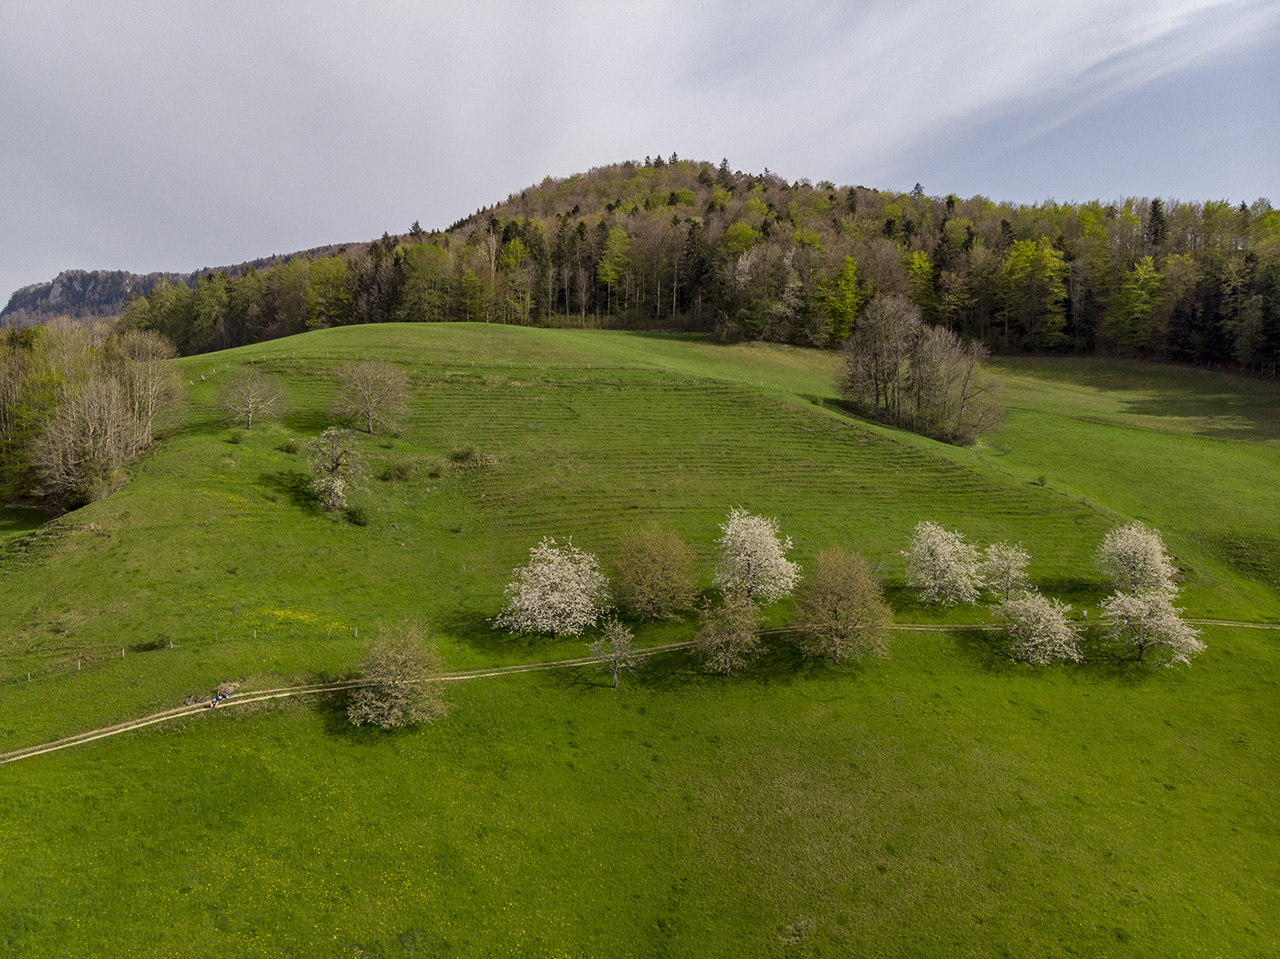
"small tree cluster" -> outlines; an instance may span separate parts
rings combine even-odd
[[[1115,592],[1101,604],[1110,621],[1112,638],[1137,650],[1139,663],[1145,663],[1148,652],[1165,665],[1190,664],[1190,657],[1204,650],[1198,631],[1181,619],[1181,610],[1172,605],[1178,591],[1176,580],[1177,570],[1167,553],[1160,533],[1138,522],[1111,529],[1097,551],[1097,566],[1111,579]]]

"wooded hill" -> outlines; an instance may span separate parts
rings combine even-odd
[[[371,322],[489,321],[501,323],[715,331],[719,336],[837,347],[847,338],[866,304],[877,294],[907,294],[929,320],[1001,352],[1114,353],[1224,365],[1275,375],[1280,352],[1280,214],[1263,198],[1252,205],[1131,198],[1118,202],[1015,204],[927,195],[919,185],[907,194],[733,172],[729,166],[672,157],[593,168],[589,173],[545,180],[440,232],[412,231],[331,256],[301,256],[271,269],[202,275],[193,286],[164,283],[128,304],[122,320],[128,328],[160,330],[188,354],[231,347],[317,328]]]

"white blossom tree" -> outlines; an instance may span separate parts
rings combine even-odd
[[[514,580],[504,589],[504,608],[491,622],[493,628],[504,628],[516,633],[549,634],[553,639],[560,635],[578,635],[596,623],[609,606],[610,596],[608,582],[596,557],[574,546],[571,541],[561,546],[552,538],[548,537],[531,549],[529,563],[513,570]]]
[[[633,648],[633,634],[627,626],[615,618],[606,622],[601,636],[588,645],[589,653],[601,662],[600,669],[610,671],[613,688],[618,689],[620,673],[624,671],[634,671],[642,657]]]
[[[1175,577],[1178,572],[1170,560],[1159,532],[1136,521],[1114,529],[1107,533],[1096,554],[1097,566],[1108,576],[1116,590],[1134,595],[1150,591],[1162,592],[1172,596],[1176,591]]]
[[[1118,591],[1102,602],[1102,609],[1109,619],[1112,637],[1138,650],[1138,663],[1142,664],[1147,653],[1152,651],[1153,657],[1167,667],[1179,663],[1190,666],[1190,657],[1203,651],[1206,647],[1199,639],[1199,631],[1182,620],[1180,616],[1181,610],[1172,605],[1172,590],[1155,588],[1135,594]]]
[[[903,553],[907,558],[907,585],[919,590],[921,601],[931,605],[952,605],[976,602],[983,584],[981,562],[977,549],[966,541],[960,532],[950,531],[935,523],[924,521],[915,527],[909,549]]]
[[[313,491],[329,509],[342,509],[347,506],[347,493],[357,485],[367,466],[360,452],[356,436],[352,431],[337,427],[328,427],[309,447],[310,455],[308,465],[314,476],[311,485]]]
[[[790,537],[780,538],[777,519],[753,515],[741,508],[733,508],[721,529],[723,533],[717,543],[717,565],[712,584],[725,595],[742,593],[752,600],[769,604],[791,593],[799,578],[801,567],[785,558],[785,553],[793,547]]]
[[[1030,555],[1021,545],[1000,542],[989,545],[984,551],[981,573],[988,588],[1003,599],[1008,600],[1017,590],[1024,589],[1028,582],[1025,570],[1030,560]]]
[[[1028,665],[1042,665],[1058,660],[1082,661],[1079,630],[1066,618],[1071,607],[1056,599],[1050,599],[1037,592],[1023,591],[1004,599],[996,608],[997,614],[1006,621],[1008,630],[1013,639],[1009,653],[1013,659],[1025,661]]]

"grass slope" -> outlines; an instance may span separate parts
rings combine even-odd
[[[701,675],[682,654],[663,654],[615,694],[592,669],[467,682],[450,691],[455,712],[430,728],[384,736],[350,729],[336,703],[215,712],[182,723],[0,768],[0,955],[716,955],[1274,955],[1276,868],[1276,633],[1209,627],[1208,650],[1190,670],[1140,671],[1095,646],[1083,667],[1030,670],[1007,663],[996,635],[962,628],[984,611],[949,613],[952,633],[899,633],[892,660],[841,671],[802,662],[782,643],[749,675],[727,681]],[[1019,539],[1033,552],[1032,577],[1053,594],[1092,604],[1103,590],[1089,557],[1114,520],[1137,515],[1161,526],[1190,572],[1186,597],[1194,612],[1280,618],[1265,545],[1231,553],[1219,545],[1264,516],[1275,480],[1268,393],[1236,380],[1168,379],[1159,367],[1005,364],[1012,411],[1006,432],[984,451],[954,450],[851,421],[806,400],[833,394],[834,357],[766,345],[718,347],[690,338],[478,327],[394,327],[334,330],[182,362],[191,387],[186,421],[112,498],[1,545],[0,751],[163,707],[230,677],[254,686],[346,673],[376,622],[416,614],[436,627],[450,668],[581,655],[582,642],[515,642],[487,628],[510,570],[542,534],[565,536],[607,558],[624,530],[654,518],[677,527],[709,560],[717,524],[733,504],[780,517],[802,563],[833,542],[857,548],[881,564],[900,620],[928,619],[901,589],[901,550],[918,519],[939,519],[978,540]],[[369,481],[370,526],[356,527],[307,505],[302,458],[276,448],[320,431],[336,362],[365,355],[404,364],[416,386],[412,422],[399,438],[366,443],[373,465],[408,464],[410,481]],[[233,443],[216,410],[216,388],[233,366],[252,360],[286,376],[296,412]],[[1255,469],[1259,487],[1230,479],[1238,508],[1196,510],[1188,472]],[[490,468],[440,469],[465,444],[497,459]],[[689,625],[640,629],[644,643],[687,637]],[[1163,390],[1183,389],[1179,416],[1160,418]]]

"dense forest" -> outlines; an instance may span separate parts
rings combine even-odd
[[[920,186],[905,194],[733,172],[729,165],[683,160],[674,155],[592,169],[589,173],[544,181],[436,233],[418,227],[328,256],[301,256],[268,269],[201,275],[192,286],[164,282],[128,303],[122,319],[125,328],[161,331],[189,355],[319,328],[354,323],[460,321],[713,331],[724,339],[761,339],[837,348],[851,335],[864,308],[879,294],[908,296],[928,321],[998,352],[1110,353],[1219,364],[1274,376],[1280,356],[1280,214],[1265,200],[1239,204],[1130,198],[1119,202],[1008,204],[982,197],[928,196]]]

